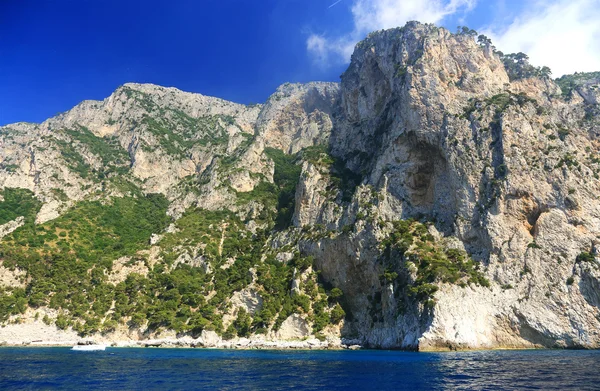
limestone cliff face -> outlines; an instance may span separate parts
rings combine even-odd
[[[203,172],[217,153],[235,150],[244,134],[251,135],[261,106],[249,107],[210,97],[183,92],[173,88],[127,83],[103,101],[85,101],[69,111],[50,119],[39,125],[22,123],[4,127],[2,154],[4,165],[10,167],[0,175],[2,186],[28,188],[45,200],[53,198],[51,189],[62,189],[70,200],[80,200],[100,189],[92,172],[108,175],[106,166],[127,169],[129,179],[138,182],[145,191],[165,193],[174,199],[178,194],[176,188],[181,179]],[[98,147],[92,143],[109,140],[110,148]],[[49,218],[59,215],[49,211]],[[201,141],[193,146],[191,141]],[[52,209],[60,208],[56,204]]]
[[[258,131],[264,135],[267,145],[282,150],[287,153],[295,153],[306,147],[327,143],[332,127],[332,112],[337,106],[339,94],[339,85],[335,83],[310,83],[303,85],[287,83],[280,87],[269,99],[261,111],[257,123]]]
[[[179,232],[177,220],[192,208],[230,211],[244,224],[244,236],[267,237],[260,261],[247,270],[248,282],[225,299],[221,315],[224,327],[262,317],[269,290],[262,282],[261,262],[272,258],[294,269],[288,296],[310,297],[311,304],[303,309],[299,298],[290,316],[281,308],[279,325],[263,324],[266,339],[300,339],[316,332],[321,305],[333,320],[337,301],[346,312],[345,320],[319,332],[374,347],[428,350],[466,348],[531,347],[600,347],[600,272],[597,255],[600,234],[599,81],[591,76],[575,85],[569,98],[553,80],[537,77],[514,79],[490,44],[481,46],[469,35],[456,35],[435,26],[410,22],[406,27],[374,33],[358,44],[340,83],[284,84],[262,105],[248,106],[153,85],[125,84],[102,102],[87,101],[41,124],[15,124],[0,128],[0,187],[31,189],[43,204],[37,216],[38,224],[55,219],[81,200],[129,196],[131,187],[167,196],[172,225],[152,238],[149,264],[134,263],[129,256],[115,261],[109,279],[116,285],[132,273],[147,275],[153,264],[165,261],[160,241]],[[171,271],[181,264],[204,270],[212,284],[236,262],[235,256],[215,263],[208,258],[209,243],[179,245]],[[7,270],[0,265],[1,280],[18,287],[27,282],[21,269]],[[228,222],[210,226],[210,231],[221,238],[216,250],[221,258]],[[3,236],[21,227],[22,218],[3,225]],[[301,273],[298,256],[310,256],[315,262]],[[329,299],[311,288],[318,280],[328,288]],[[219,294],[216,289],[205,293],[207,302]],[[292,193],[285,186],[292,178],[296,184]],[[292,166],[300,172],[299,178],[290,175]],[[273,202],[268,193],[282,190]]]
[[[387,218],[413,218],[431,220],[439,232],[467,250],[482,266],[491,282],[490,288],[443,286],[436,294],[436,304],[429,312],[417,308],[413,313],[388,317],[369,323],[362,308],[375,306],[364,302],[367,295],[382,294],[382,306],[394,285],[382,286],[373,278],[382,270],[371,250],[378,236],[377,228],[368,227],[340,240],[320,242],[315,254],[322,264],[324,276],[337,282],[347,294],[355,293],[353,303],[358,316],[354,331],[375,346],[397,346],[431,349],[450,347],[546,346],[597,347],[600,341],[596,295],[591,293],[598,284],[598,264],[575,261],[579,254],[593,252],[600,231],[598,163],[597,117],[589,114],[596,104],[597,80],[585,83],[568,102],[560,98],[560,89],[552,81],[534,78],[511,82],[500,60],[489,47],[479,47],[473,39],[427,25],[411,24],[404,28],[374,34],[358,45],[349,68],[342,77],[342,107],[331,136],[331,149],[381,195],[376,211]]]

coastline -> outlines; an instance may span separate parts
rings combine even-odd
[[[119,341],[107,342],[97,341],[93,339],[68,341],[49,341],[37,340],[19,343],[12,343],[5,341],[0,341],[0,348],[4,347],[21,348],[52,347],[71,347],[76,345],[99,344],[109,347],[120,348],[173,348],[239,350],[355,350],[364,349],[364,347],[357,345],[350,345],[342,343],[337,344],[326,341],[320,341],[316,339],[298,340],[274,341],[267,341],[253,340],[242,338],[237,340],[225,341],[214,344],[207,344],[201,341],[195,340],[191,341],[185,338],[180,339],[153,339],[134,341]]]
[[[176,335],[172,330],[153,335],[145,335],[139,330],[133,330],[120,328],[111,333],[105,334],[98,334],[82,337],[71,329],[61,330],[51,325],[47,325],[40,321],[0,326],[0,346],[13,347],[70,347],[75,345],[98,344],[114,347],[130,347],[141,348],[152,347],[175,348],[249,349],[299,350],[303,349],[310,350],[314,349],[325,350],[360,349],[359,341],[351,340],[344,340],[334,335],[329,335],[325,338],[318,339],[312,335],[298,335],[285,338],[278,338],[274,335],[252,335],[247,338],[241,337],[226,340],[213,331],[204,330],[201,334],[195,337],[188,335]]]
[[[148,340],[135,343],[126,342],[122,343],[116,342],[106,345],[107,348],[158,349],[189,349],[212,350],[230,350],[234,351],[243,350],[300,351],[343,351],[347,350],[352,351],[362,350],[381,351],[394,351],[412,353],[456,353],[506,351],[534,351],[579,350],[596,351],[600,349],[594,348],[589,348],[533,347],[489,347],[462,349],[451,350],[451,349],[426,350],[404,349],[400,348],[390,349],[367,347],[360,345],[353,345],[341,344],[337,346],[327,345],[318,346],[302,343],[306,341],[285,341],[273,342],[266,344],[256,344],[243,346],[235,343],[212,346],[197,345],[181,343],[180,341],[166,341],[159,343],[153,342],[153,340]],[[31,343],[21,344],[11,344],[0,342],[0,349],[5,348],[70,348],[78,344],[77,342],[72,344],[63,343],[43,342],[32,341]]]
[[[523,350],[554,349],[550,347],[530,343],[526,344],[510,343],[502,345],[493,345],[475,346],[463,344],[421,342],[419,348],[383,347],[368,345],[358,339],[348,339],[340,337],[338,332],[331,332],[323,338],[318,339],[313,335],[304,332],[259,334],[246,337],[238,337],[228,340],[224,339],[214,331],[204,330],[198,336],[178,335],[172,331],[165,331],[154,334],[147,334],[142,330],[119,327],[113,332],[103,334],[99,333],[83,337],[70,328],[62,330],[37,319],[27,317],[20,322],[0,326],[0,347],[68,347],[85,344],[100,344],[112,347],[139,348],[196,348],[242,350],[357,350],[361,349],[430,352],[443,352],[509,350]],[[555,349],[580,349],[593,350],[596,346],[580,346],[564,347],[556,346]]]

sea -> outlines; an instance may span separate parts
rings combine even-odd
[[[98,352],[73,351],[68,348],[0,347],[0,390],[276,390],[556,390],[600,390],[600,351],[584,350],[521,350],[427,353],[373,350],[345,351],[281,351],[141,348],[111,348]]]

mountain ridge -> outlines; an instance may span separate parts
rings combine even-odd
[[[0,223],[0,322],[0,339],[19,344],[45,332],[61,340],[87,338],[133,344],[159,339],[211,346],[273,346],[274,341],[309,340],[297,346],[336,347],[353,344],[379,348],[431,350],[524,347],[597,347],[600,342],[597,251],[600,221],[599,182],[598,80],[592,74],[563,77],[559,85],[537,69],[530,78],[527,58],[500,55],[487,39],[476,41],[472,33],[453,34],[436,26],[410,22],[404,27],[373,33],[358,44],[340,83],[283,84],[264,104],[249,106],[154,85],[126,83],[103,101],[85,101],[67,112],[36,125],[22,123],[0,127],[2,143]],[[23,219],[9,212],[20,205]]]

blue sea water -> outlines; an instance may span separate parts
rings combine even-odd
[[[0,390],[32,390],[55,389],[78,390],[308,390],[564,390],[600,390],[600,351],[574,351],[552,350],[520,351],[489,351],[445,353],[415,353],[396,351],[257,351],[186,349],[144,349],[108,348],[103,352],[78,352],[63,348],[5,348],[0,348]]]

